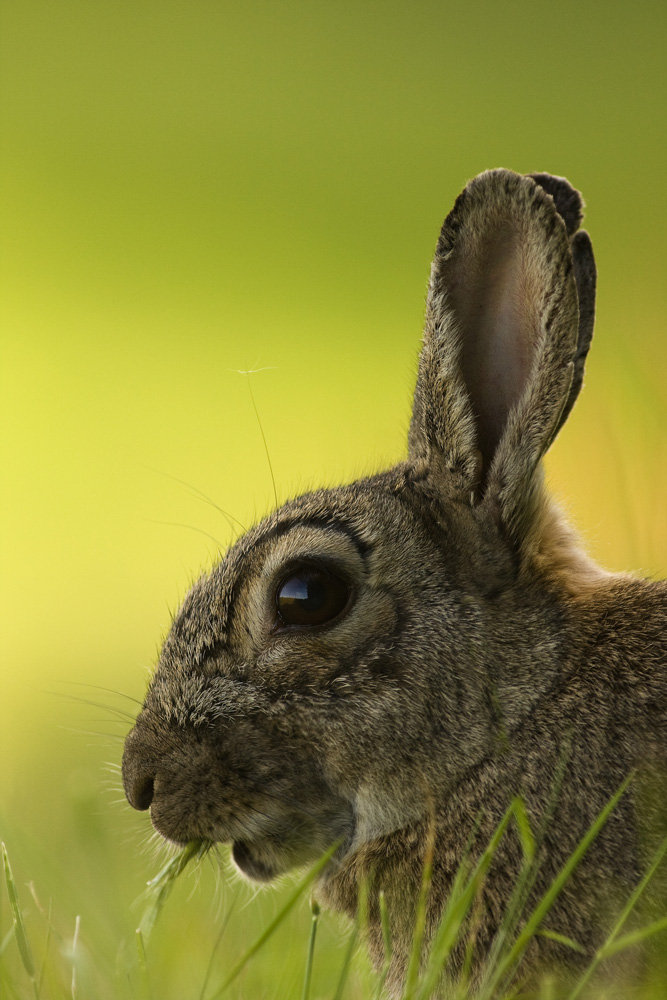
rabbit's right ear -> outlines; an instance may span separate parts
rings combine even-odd
[[[581,196],[563,179],[546,175],[522,176],[503,169],[484,173],[468,183],[442,227],[431,272],[424,335],[409,438],[410,460],[426,464],[439,489],[489,506],[518,541],[528,528],[539,490],[539,462],[561,426],[581,387],[584,361],[593,331],[595,268],[588,234],[576,231],[581,220]]]

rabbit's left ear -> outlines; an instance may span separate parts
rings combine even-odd
[[[442,227],[431,272],[427,303],[426,322],[409,439],[410,459],[425,460],[441,488],[493,506],[511,535],[522,536],[534,506],[533,500],[539,484],[538,464],[563,422],[581,387],[584,363],[593,331],[595,270],[589,235],[576,231],[581,220],[581,197],[565,180],[547,175],[522,176],[503,169],[481,174],[467,185]]]

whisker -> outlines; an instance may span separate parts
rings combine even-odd
[[[257,371],[266,370],[271,369],[254,369],[256,370],[238,371],[238,373],[244,375],[246,378],[252,405],[258,424],[263,443],[273,488],[275,507],[278,508],[278,500],[275,477],[268,447],[262,424],[256,404],[251,384],[250,375]]]
[[[124,742],[125,737],[119,734],[109,733],[97,730],[88,730],[74,726],[61,725],[57,727],[62,731],[77,736],[84,736],[93,737],[114,743],[120,743]]]
[[[162,525],[178,527],[198,532],[213,541],[218,546],[219,552],[223,552],[227,548],[217,538],[204,530],[192,525],[182,522],[175,522],[149,518],[144,519],[150,523]]]
[[[67,681],[63,681],[59,683],[70,686],[86,687],[94,690],[109,693],[133,702],[138,705],[142,706],[142,701],[135,697],[129,695],[125,692],[98,685],[87,682]]]
[[[116,721],[129,722],[134,723],[136,719],[136,715],[106,704],[89,699],[56,691],[47,692],[55,697],[67,700],[74,703],[87,705],[99,709],[116,717]]]
[[[240,527],[244,533],[248,530],[238,519],[222,508],[202,491],[188,482],[170,474],[159,470],[151,470],[158,474],[170,479],[187,488],[191,494],[201,499],[218,511],[227,521],[230,527],[233,527],[232,522]]]

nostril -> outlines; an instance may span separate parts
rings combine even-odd
[[[151,775],[146,777],[139,778],[135,781],[131,790],[130,802],[133,807],[142,811],[147,810],[152,804],[154,793],[154,779]]]
[[[154,798],[154,787],[156,776],[156,766],[155,759],[136,725],[126,738],[121,767],[123,785],[127,799],[132,807],[138,810],[145,811],[151,806]]]
[[[123,760],[123,783],[126,796],[132,807],[142,811],[146,810],[151,806],[154,796],[155,774],[153,768],[143,766],[126,753]]]

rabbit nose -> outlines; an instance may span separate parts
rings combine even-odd
[[[154,776],[146,774],[139,774],[131,781],[125,784],[125,792],[129,802],[137,810],[144,811],[148,809],[152,804],[154,792]]]

